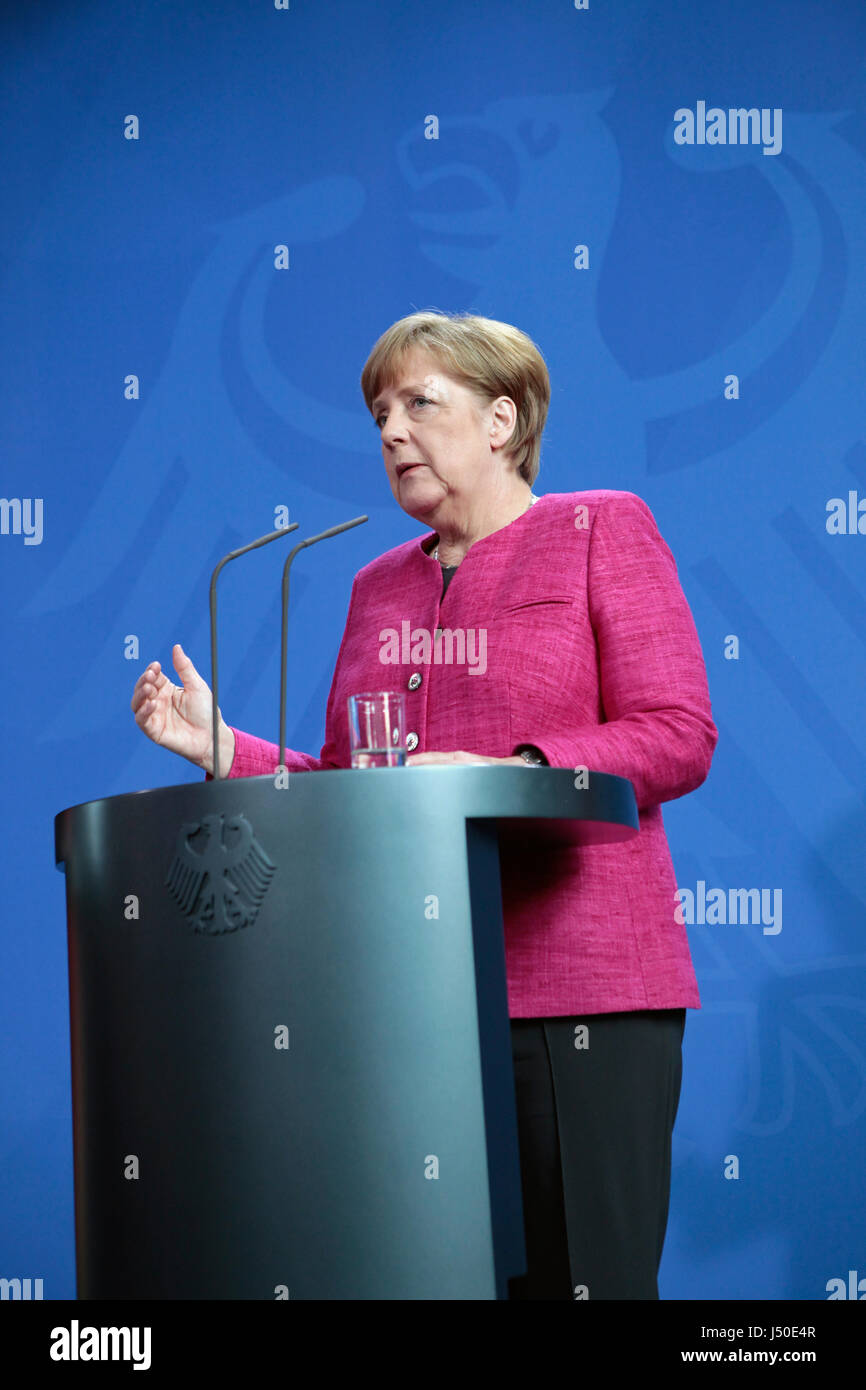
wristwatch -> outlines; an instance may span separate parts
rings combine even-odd
[[[533,766],[548,766],[547,760],[541,752],[537,748],[527,745],[516,750],[526,763]]]

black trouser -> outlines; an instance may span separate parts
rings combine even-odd
[[[685,1009],[534,1019],[511,1019],[528,1270],[526,1277],[511,1281],[511,1299],[658,1299],[657,1274],[663,1247],[669,1204],[672,1132],[680,1094]]]

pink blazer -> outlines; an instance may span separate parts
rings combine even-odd
[[[429,554],[433,533],[408,541],[373,560],[356,575],[327,707],[326,734],[320,757],[286,750],[289,772],[349,767],[347,697],[364,690],[399,689],[406,691],[409,730],[417,735],[417,751],[461,751],[506,758],[524,743],[537,746],[553,767],[614,773],[632,780],[639,810],[640,833],[626,843],[587,847],[524,847],[505,856],[501,867],[510,1017],[534,1017],[701,1006],[684,926],[676,921],[675,877],[659,804],[690,792],[706,779],[717,740],[701,647],[673,558],[645,502],[629,492],[595,490],[543,496],[520,518],[470,547],[440,604],[442,569]],[[277,747],[235,729],[236,747],[230,777],[274,773]],[[431,635],[443,627],[436,661]]]

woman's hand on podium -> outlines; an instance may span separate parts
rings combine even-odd
[[[178,754],[209,773],[213,774],[212,692],[180,645],[176,644],[172,650],[172,661],[182,685],[174,685],[162,671],[159,661],[151,662],[135,683],[131,704],[136,722],[143,732],[158,745]],[[226,777],[234,758],[234,735],[219,714],[218,719],[221,775]]]
[[[472,754],[464,751],[444,752],[430,752],[408,755],[405,760],[407,766],[442,764],[493,764],[525,767],[529,765],[521,756],[517,755],[501,758]]]

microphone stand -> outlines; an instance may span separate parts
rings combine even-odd
[[[211,577],[209,602],[210,610],[211,681],[212,697],[213,779],[220,780],[218,736],[218,676],[217,653],[217,580],[220,573],[227,563],[253,550],[284,536],[298,528],[299,523],[295,522],[285,527],[269,533],[250,543],[225,555],[214,569]]]
[[[282,761],[285,749],[287,654],[287,638],[289,583],[290,568],[296,555],[299,551],[325,539],[332,537],[367,521],[368,515],[362,515],[304,540],[298,543],[290,553],[284,565],[282,581],[280,702],[280,718],[278,748],[279,762],[277,772],[286,770]]]

